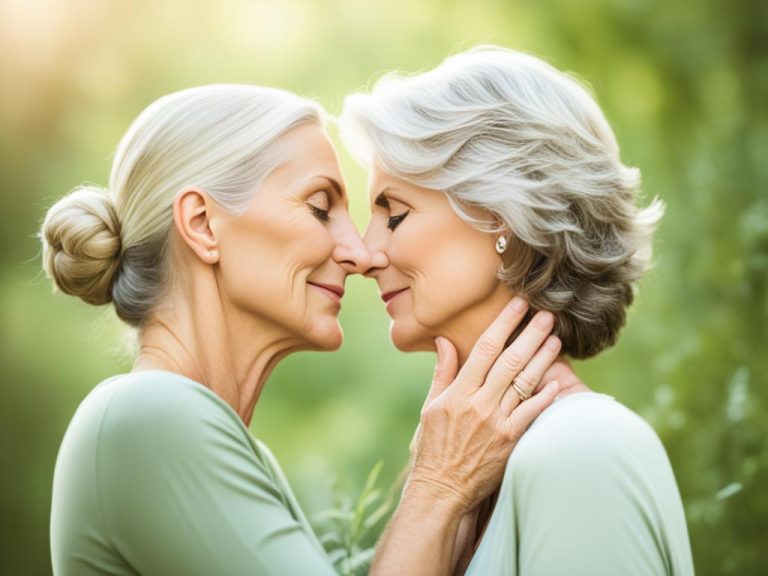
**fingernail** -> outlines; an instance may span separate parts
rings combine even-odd
[[[555,351],[559,348],[560,344],[560,339],[555,336],[549,336],[545,344],[546,347],[551,351]]]
[[[434,343],[435,341],[436,350],[438,354],[439,355],[444,348],[444,338],[440,336],[439,336],[435,338]]]
[[[546,327],[550,326],[553,322],[554,318],[553,314],[547,311],[542,311],[536,316],[538,316],[536,320],[537,324],[541,327]]]
[[[560,383],[556,380],[551,382],[546,386],[546,388],[547,392],[551,392],[555,394],[559,391],[560,387]]]
[[[514,311],[519,313],[524,311],[528,303],[523,299],[519,297],[515,297],[512,301],[512,308]]]

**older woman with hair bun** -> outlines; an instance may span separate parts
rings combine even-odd
[[[317,104],[283,91],[253,86],[212,85],[171,94],[150,105],[131,126],[115,154],[109,189],[81,186],[50,208],[41,230],[44,268],[59,289],[95,305],[112,303],[118,316],[138,331],[139,347],[133,371],[104,380],[82,401],[65,434],[54,470],[50,544],[55,575],[322,575],[334,572],[270,451],[247,431],[255,405],[273,367],[284,356],[298,350],[335,350],[343,338],[337,318],[347,276],[370,269],[371,257],[349,217],[343,180]],[[389,533],[406,544],[382,553],[372,567],[378,574],[448,574],[459,520],[488,496],[500,480],[509,453],[530,422],[552,401],[559,387],[554,382],[526,403],[502,401],[519,369],[508,358],[524,358],[528,374],[540,380],[555,359],[549,327],[530,327],[505,349],[507,336],[523,319],[528,305],[518,297],[502,307],[457,375],[455,349],[445,338],[435,343],[440,352],[429,400],[423,412],[412,472]]]
[[[430,72],[408,77],[389,75],[378,82],[371,93],[349,95],[342,116],[343,135],[350,148],[370,170],[369,189],[372,217],[365,238],[373,259],[367,274],[377,280],[391,318],[391,339],[401,351],[427,350],[436,336],[446,337],[456,344],[460,359],[466,358],[484,326],[513,294],[531,302],[530,316],[537,310],[551,310],[564,357],[589,359],[615,343],[633,298],[635,284],[650,264],[652,233],[664,210],[660,200],[638,209],[639,172],[620,163],[617,142],[598,105],[578,82],[531,55],[491,46],[452,56]],[[683,508],[670,463],[656,433],[640,418],[611,397],[591,391],[572,374],[560,379],[566,390],[534,423],[511,454],[500,489],[462,522],[463,555],[454,557],[458,571],[474,575],[690,575],[693,567]],[[537,385],[525,369],[510,389],[524,400]]]

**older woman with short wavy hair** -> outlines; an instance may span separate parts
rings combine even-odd
[[[524,296],[535,310],[553,311],[563,355],[584,360],[615,344],[633,299],[634,285],[650,265],[652,233],[664,210],[659,199],[642,209],[636,205],[640,172],[621,163],[617,142],[598,105],[578,81],[530,55],[495,47],[483,47],[450,57],[432,71],[409,77],[390,75],[378,82],[371,93],[348,96],[342,118],[343,133],[350,148],[370,170],[369,188],[372,216],[365,238],[373,260],[367,274],[377,280],[392,320],[391,338],[404,351],[431,349],[433,337],[448,336],[457,346],[460,358],[465,358],[480,333],[480,327],[500,309],[510,294]],[[683,508],[670,463],[656,434],[643,420],[609,396],[592,392],[575,377],[566,383],[567,391],[537,419],[511,456],[496,499],[486,501],[485,513],[465,517],[461,536],[466,544],[459,570],[470,561],[467,574],[692,574],[693,568]],[[525,399],[536,387],[523,370],[507,393]]]

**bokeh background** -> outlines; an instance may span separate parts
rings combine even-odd
[[[134,0],[0,0],[0,502],[0,573],[32,575],[50,573],[48,526],[52,472],[59,443],[77,404],[99,380],[130,367],[131,338],[110,313],[57,294],[41,274],[36,231],[48,205],[83,180],[106,185],[112,152],[131,120],[150,102],[166,92],[210,82],[246,82],[279,86],[319,100],[332,112],[338,112],[346,92],[364,87],[387,70],[426,70],[449,54],[479,43],[497,43],[533,52],[589,81],[616,131],[625,161],[643,169],[645,195],[662,197],[669,207],[659,235],[656,268],[644,281],[619,345],[576,369],[594,389],[612,394],[649,420],[661,436],[673,462],[686,510],[698,574],[765,574],[768,564],[768,403],[766,333],[768,319],[768,3],[761,0],[539,0],[390,0],[376,3],[357,0]],[[387,340],[387,318],[371,281],[351,278],[341,317],[347,340],[336,354],[298,354],[278,366],[255,412],[253,431],[273,448],[310,514],[333,504],[333,485],[354,495],[377,460],[384,460],[381,485],[391,485],[406,462],[408,445],[431,374],[432,356],[399,354]],[[342,152],[356,223],[366,225],[365,173]]]

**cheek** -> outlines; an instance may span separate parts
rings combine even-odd
[[[234,304],[273,316],[287,314],[289,306],[280,306],[305,297],[307,275],[331,256],[333,246],[326,228],[310,220],[277,218],[260,218],[238,221],[227,233],[222,240],[220,271],[223,289]]]
[[[434,328],[489,298],[498,287],[497,271],[500,262],[494,251],[488,249],[487,243],[476,239],[458,238],[445,244],[432,254],[423,268],[414,297],[414,315],[420,323]]]

